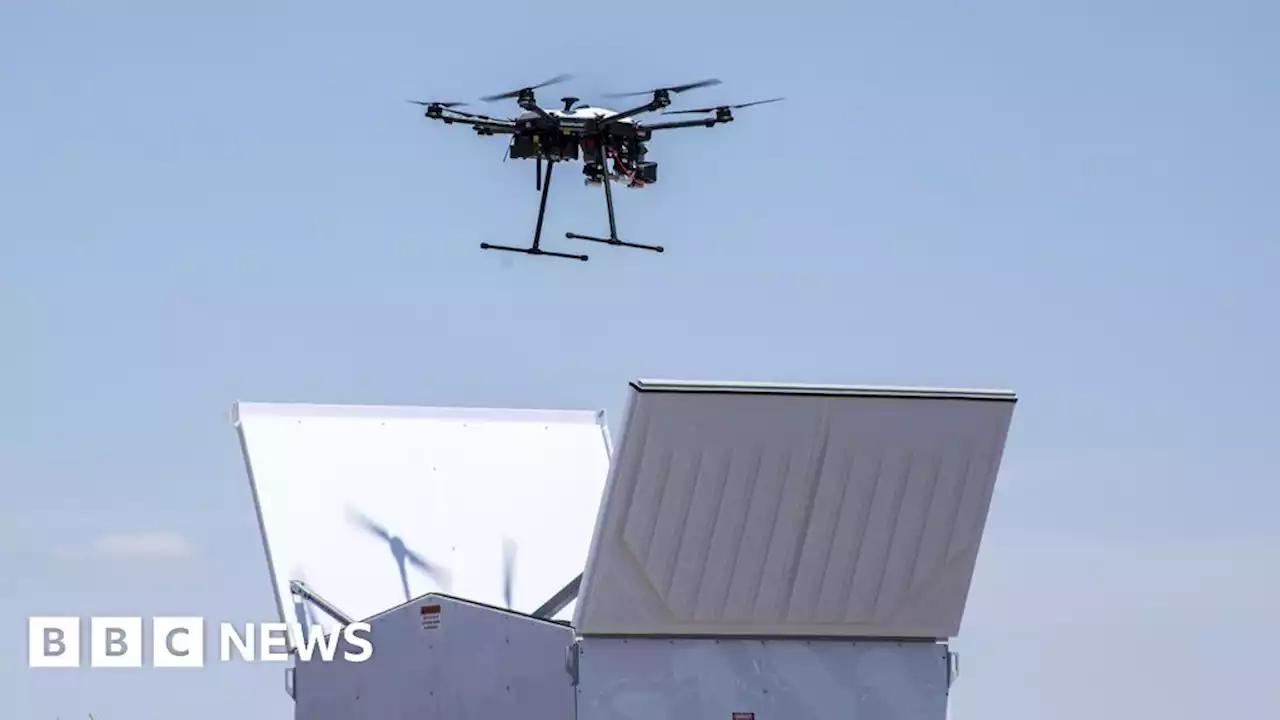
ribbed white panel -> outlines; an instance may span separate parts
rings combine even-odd
[[[1011,392],[708,385],[636,382],[626,430],[607,484],[574,621],[582,634],[863,636],[947,638],[958,632],[1015,400]]]

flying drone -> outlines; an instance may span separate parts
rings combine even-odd
[[[534,98],[537,89],[573,79],[565,74],[536,85],[481,98],[486,102],[514,99],[524,112],[516,118],[500,118],[456,110],[467,103],[449,102],[408,101],[426,107],[425,116],[449,124],[465,124],[482,136],[511,135],[506,157],[536,160],[535,187],[542,193],[531,247],[519,247],[481,243],[480,248],[587,261],[588,255],[548,251],[541,248],[541,235],[554,164],[582,159],[586,185],[603,185],[609,223],[608,238],[566,232],[566,238],[617,246],[664,252],[664,247],[623,241],[618,236],[610,182],[619,182],[630,188],[641,188],[657,182],[657,163],[646,160],[647,144],[654,131],[696,127],[710,127],[734,121],[733,110],[783,100],[778,98],[731,105],[667,111],[662,114],[689,114],[706,116],[691,120],[648,123],[637,121],[636,116],[664,109],[671,104],[671,95],[721,83],[714,79],[644,91],[609,95],[614,98],[652,96],[646,103],[621,112],[585,104],[575,97],[562,97],[562,109],[542,109]]]

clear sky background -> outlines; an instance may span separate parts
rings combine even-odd
[[[229,409],[234,400],[605,408],[618,421],[627,381],[638,376],[1011,387],[1021,395],[963,632],[955,720],[1280,716],[1274,657],[1280,604],[1280,380],[1280,3],[1248,1],[899,3],[688,3],[190,2],[9,0],[0,7],[0,643],[5,718],[133,720],[290,717],[280,666],[236,663],[193,671],[27,670],[24,619],[30,614],[197,614],[233,621],[274,619],[272,593]],[[537,209],[532,163],[501,162],[505,142],[425,120],[405,98],[470,99],[536,82],[563,71],[581,79],[543,94],[544,101],[719,77],[726,83],[677,98],[684,107],[786,95],[788,102],[742,111],[732,126],[657,136],[650,146],[662,180],[650,189],[617,193],[622,236],[669,246],[665,255],[590,247],[591,263],[500,256],[478,250],[479,241],[526,243]],[[575,249],[561,234],[607,229],[602,199],[572,168],[558,176],[546,232],[560,249]]]

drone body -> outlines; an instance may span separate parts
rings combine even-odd
[[[614,115],[617,111],[600,107],[595,107],[583,105],[579,105],[567,111],[553,109],[545,111],[551,116],[568,121],[578,121],[597,120],[610,115]],[[534,119],[540,117],[536,112],[525,112],[516,118],[517,121]],[[619,122],[635,125],[635,121],[631,118],[623,118]],[[578,98],[562,98],[562,101],[575,100]]]
[[[526,112],[513,119],[520,131],[514,133],[508,151],[509,158],[554,162],[577,161],[581,155],[586,185],[603,185],[606,173],[598,157],[597,147],[602,137],[607,159],[613,161],[607,171],[609,180],[624,182],[628,188],[641,188],[657,181],[657,163],[644,161],[646,150],[636,120],[626,116],[617,121],[617,128],[605,133],[593,134],[590,130],[602,120],[619,113],[607,108],[587,106],[571,106],[579,99],[568,97],[561,99],[567,109],[546,111],[547,119],[535,112]]]
[[[646,160],[647,144],[654,131],[690,127],[709,127],[733,121],[733,109],[782,100],[778,98],[736,105],[674,111],[670,114],[701,114],[705,117],[685,121],[646,123],[636,120],[636,116],[668,107],[671,94],[721,83],[717,79],[619,96],[652,95],[645,104],[623,111],[578,104],[578,97],[563,97],[561,109],[544,109],[538,106],[534,93],[537,88],[571,79],[562,75],[541,84],[481,99],[489,102],[513,98],[524,112],[515,118],[500,118],[453,110],[464,103],[441,103],[410,101],[426,107],[425,116],[451,124],[469,124],[479,136],[511,135],[506,157],[537,161],[536,187],[542,192],[533,245],[525,248],[481,243],[481,248],[588,261],[588,255],[553,252],[541,249],[541,233],[553,167],[557,163],[581,160],[586,184],[604,186],[610,229],[608,238],[567,233],[566,238],[664,252],[663,246],[625,242],[618,238],[612,198],[612,181],[623,182],[627,188],[641,188],[657,182],[657,163]]]

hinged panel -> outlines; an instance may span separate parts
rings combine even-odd
[[[626,429],[608,480],[575,615],[575,625],[582,635],[809,636],[947,638],[958,632],[1016,399],[1009,392],[640,382],[633,385]]]

